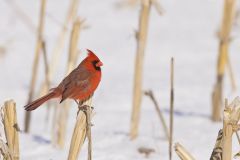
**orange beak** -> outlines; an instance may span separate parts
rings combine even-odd
[[[100,60],[97,64],[96,62],[96,66],[98,67],[103,66],[103,64]]]

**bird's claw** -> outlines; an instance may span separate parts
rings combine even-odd
[[[78,106],[78,109],[77,116],[81,110],[82,111],[85,113],[87,110],[87,106],[85,105],[81,106]]]
[[[86,105],[81,105],[83,106],[78,106],[78,111],[77,113],[78,115],[80,111],[84,111],[82,112],[86,113],[88,108],[86,108],[90,106]],[[94,107],[90,107],[92,111],[94,108]]]

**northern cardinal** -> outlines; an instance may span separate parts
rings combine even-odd
[[[30,103],[25,106],[25,110],[30,111],[34,110],[44,103],[45,102],[53,98],[61,98],[61,99],[60,103],[64,101],[66,98],[73,99],[81,104],[90,98],[93,94],[99,84],[99,83],[101,79],[101,67],[103,64],[99,59],[92,51],[87,49],[88,53],[88,56],[80,63],[78,67],[71,72],[68,76],[64,78],[62,82],[55,88],[51,89],[49,93],[42,97]]]

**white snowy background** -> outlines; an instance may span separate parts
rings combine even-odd
[[[161,17],[153,7],[150,16],[148,41],[145,54],[144,67],[144,89],[152,89],[163,112],[167,122],[169,122],[169,95],[170,61],[171,57],[175,57],[175,97],[174,142],[180,142],[197,160],[209,159],[214,145],[218,130],[222,127],[222,123],[214,123],[210,120],[211,110],[211,94],[216,77],[216,66],[218,50],[218,41],[217,34],[221,24],[223,9],[223,0],[160,0],[160,4],[164,9],[164,13]],[[80,35],[79,48],[82,52],[78,61],[79,63],[86,55],[86,48],[93,49],[104,63],[102,71],[103,75],[101,83],[94,96],[94,105],[96,114],[93,119],[92,135],[93,139],[93,160],[142,160],[147,159],[141,154],[137,152],[139,147],[147,147],[154,148],[156,152],[150,155],[149,159],[155,160],[160,159],[168,159],[168,144],[159,120],[156,114],[152,103],[147,96],[143,98],[139,136],[135,141],[129,141],[129,133],[132,102],[133,77],[136,48],[135,32],[138,28],[140,6],[132,7],[119,7],[120,0],[80,0],[78,15],[83,18],[89,27],[81,31]],[[23,129],[24,113],[23,106],[27,103],[32,64],[36,42],[36,34],[29,29],[18,14],[16,14],[7,0],[0,0],[0,46],[4,48],[6,53],[0,56],[0,104],[9,99],[14,99],[17,104],[17,114],[20,128]],[[33,112],[30,133],[28,134],[20,133],[20,156],[22,160],[66,160],[76,116],[77,107],[73,104],[68,122],[66,144],[63,150],[55,148],[51,145],[51,133],[52,123],[45,123],[46,107],[44,106]],[[44,35],[47,45],[47,49],[50,55],[55,44],[65,18],[70,0],[47,0],[47,14]],[[240,66],[239,60],[240,56],[239,26],[235,26],[230,49],[230,55],[238,88],[235,94],[231,92],[229,76],[225,76],[224,89],[224,96],[231,100],[239,94]],[[14,3],[17,3],[31,19],[37,27],[40,4],[40,0],[19,0]],[[67,62],[68,38],[53,82],[52,87],[58,84],[64,76]],[[44,78],[44,67],[42,57],[40,61],[37,89]],[[87,145],[83,146],[79,159],[87,159]],[[234,153],[238,152],[238,144],[234,143]],[[173,159],[179,159],[174,152]]]

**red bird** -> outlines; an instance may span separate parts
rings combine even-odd
[[[93,94],[99,84],[99,83],[101,79],[101,68],[100,68],[103,64],[95,54],[91,51],[87,49],[88,53],[88,56],[80,63],[78,67],[71,72],[68,76],[64,78],[62,82],[55,88],[51,89],[49,93],[46,95],[30,103],[25,106],[25,110],[30,111],[34,110],[44,103],[45,102],[53,98],[61,98],[60,104],[63,101],[68,98],[77,101],[81,104],[90,98]]]

